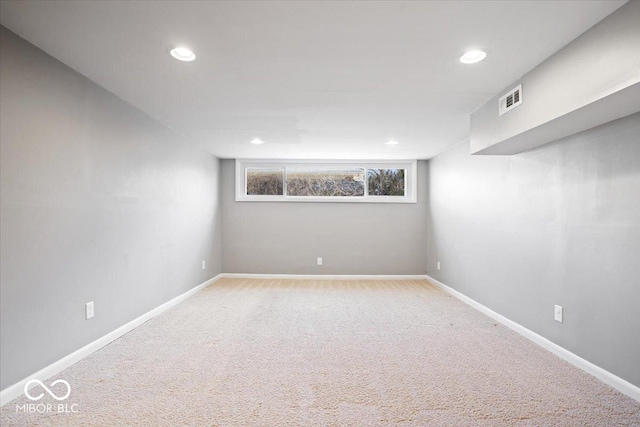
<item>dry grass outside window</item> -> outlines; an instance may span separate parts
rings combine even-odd
[[[246,195],[283,195],[283,170],[263,170],[259,169],[255,170],[247,169],[247,186]]]
[[[292,196],[356,197],[360,197],[364,196],[364,170],[356,170],[352,171],[319,171],[315,172],[311,171],[287,172],[287,195]]]

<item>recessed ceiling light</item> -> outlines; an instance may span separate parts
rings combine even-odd
[[[487,55],[486,56],[486,52],[479,50],[474,50],[466,52],[464,55],[463,54],[460,58],[460,62],[467,64],[470,64],[479,62],[485,59]]]
[[[250,141],[253,144],[258,145],[263,144],[263,141],[261,139],[257,138],[254,139]]]
[[[394,140],[390,140],[384,144],[389,145],[398,145],[399,143],[398,141]]]
[[[196,59],[196,55],[190,50],[186,48],[182,47],[176,47],[170,51],[170,53],[174,58],[179,60],[188,62],[192,61]]]

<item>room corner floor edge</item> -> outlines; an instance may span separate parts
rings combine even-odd
[[[509,328],[515,332],[547,350],[585,372],[595,377],[606,384],[637,401],[640,402],[640,387],[633,384],[598,366],[584,359],[542,336],[507,318],[497,313],[485,306],[426,274],[426,280],[427,280],[458,299]]]
[[[45,381],[121,337],[132,330],[149,320],[168,310],[191,296],[222,278],[222,273],[215,276],[138,317],[66,356],[0,391],[0,407],[4,406],[24,394],[27,383],[34,379]]]
[[[15,384],[0,391],[0,406],[4,406],[24,394],[24,387],[32,379],[46,380],[119,338],[143,323],[160,314],[190,297],[202,289],[224,278],[277,279],[345,280],[426,280],[475,309],[499,322],[517,333],[549,351],[578,368],[640,403],[640,388],[584,359],[515,322],[495,312],[483,305],[428,275],[318,275],[221,273],[216,276],[135,319],[119,328],[31,375]]]

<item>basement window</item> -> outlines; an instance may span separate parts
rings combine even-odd
[[[282,168],[246,168],[246,195],[253,196],[281,196],[285,193],[283,191],[284,169]]]
[[[297,202],[407,203],[416,203],[417,161],[343,161],[241,160],[236,160],[236,201]]]

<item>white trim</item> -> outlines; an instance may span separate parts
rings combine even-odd
[[[353,203],[417,203],[417,160],[316,160],[264,159],[235,159],[235,202],[296,202]],[[336,167],[369,169],[373,168],[400,169],[405,169],[405,188],[406,192],[404,196],[368,196],[368,189],[367,172],[364,177],[365,191],[364,196],[347,196],[341,197],[319,196],[287,196],[287,170],[292,167]],[[283,195],[246,195],[247,183],[246,170],[253,167],[258,168],[269,168],[282,170],[283,176]]]
[[[24,388],[27,383],[33,379],[45,381],[122,336],[149,320],[155,317],[183,301],[199,291],[220,279],[223,275],[218,273],[218,275],[155,308],[109,333],[51,364],[15,384],[11,385],[0,392],[0,407],[19,397],[24,393]]]
[[[302,274],[255,274],[233,273],[223,273],[221,277],[226,278],[259,279],[296,279],[319,280],[425,280],[427,276],[423,275],[324,275]]]
[[[628,396],[640,402],[640,388],[584,359],[571,352],[536,333],[509,319],[499,314],[461,293],[431,277],[427,274],[425,278],[443,290],[481,312],[506,326],[521,335],[553,353],[557,356],[578,368],[592,375],[601,381]]]
[[[183,301],[199,291],[222,278],[298,279],[335,280],[417,280],[424,279],[431,282],[443,290],[544,348],[566,361],[588,373],[633,399],[640,402],[640,388],[584,359],[513,321],[499,314],[461,293],[440,282],[428,275],[319,275],[297,274],[257,274],[221,273],[201,284],[146,313],[106,335],[59,360],[0,392],[0,406],[3,406],[23,394],[25,384],[33,379],[46,380],[127,333],[147,321]]]

